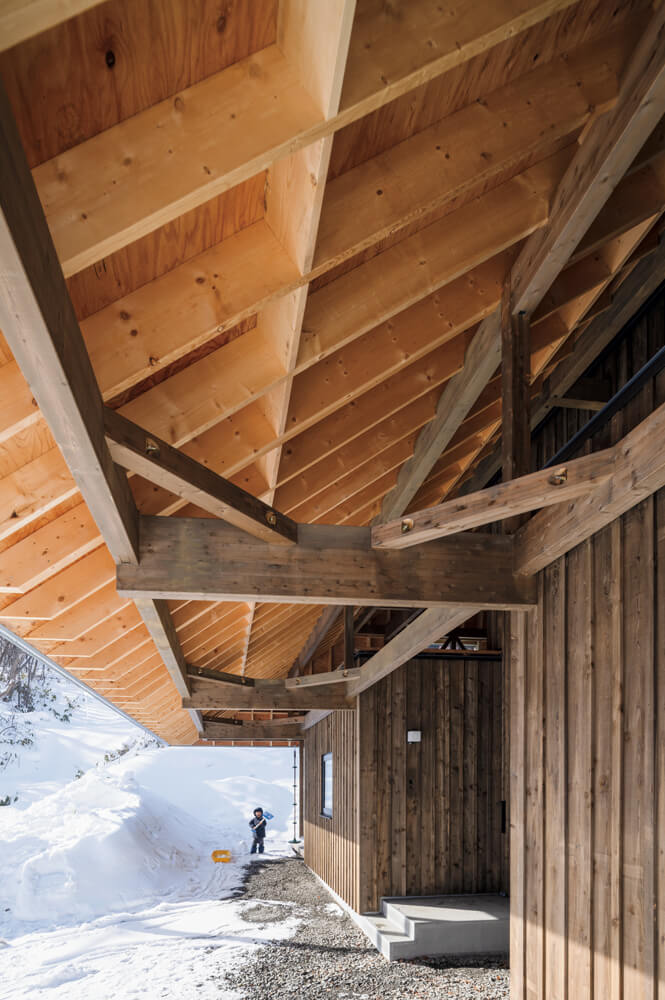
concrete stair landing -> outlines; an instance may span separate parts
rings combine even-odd
[[[488,953],[507,953],[509,942],[509,899],[496,894],[469,894],[461,895],[383,898],[381,913],[360,915],[358,922],[377,949],[388,959],[412,958],[433,955],[458,955]]]

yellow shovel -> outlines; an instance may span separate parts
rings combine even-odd
[[[229,863],[232,859],[230,850],[223,849],[213,851],[211,856],[213,861],[217,863]]]

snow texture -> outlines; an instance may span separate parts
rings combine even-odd
[[[291,937],[298,925],[296,918],[260,928],[241,919],[246,903],[232,898],[243,879],[251,839],[248,823],[254,808],[260,804],[276,815],[268,825],[266,856],[287,854],[292,814],[292,751],[276,748],[144,748],[142,732],[97,702],[72,712],[71,722],[63,722],[47,712],[33,714],[33,740],[0,775],[0,798],[9,778],[18,802],[0,809],[0,1000],[147,998],[237,998],[214,982],[225,969],[234,967],[265,941]],[[231,864],[213,864],[210,853],[219,847],[231,850]],[[116,758],[118,748],[130,745],[138,735],[140,743]],[[86,772],[78,779],[70,780],[78,770]]]

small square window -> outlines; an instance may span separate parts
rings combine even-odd
[[[332,753],[323,754],[321,760],[321,815],[325,817],[332,817],[333,800],[333,768]]]

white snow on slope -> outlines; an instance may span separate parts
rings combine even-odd
[[[250,842],[248,823],[254,806],[261,805],[276,816],[269,826],[266,855],[274,857],[287,852],[292,804],[291,774],[292,752],[286,749],[168,748],[134,750],[117,760],[99,764],[79,779],[56,788],[84,746],[94,747],[96,729],[75,713],[68,724],[51,719],[44,728],[36,727],[31,766],[20,763],[26,786],[18,785],[18,805],[0,808],[0,999],[106,1000],[128,997],[230,1000],[238,995],[219,988],[222,971],[242,960],[263,941],[291,936],[298,922],[293,919],[265,928],[241,920],[246,903],[230,898],[242,880]],[[21,810],[18,806],[22,799],[46,786],[58,789]],[[232,864],[214,864],[209,854],[218,847],[232,851]],[[115,732],[110,749],[118,748]]]
[[[143,730],[90,694],[70,683],[63,677],[53,672],[49,682],[53,700],[49,708],[42,707],[32,712],[14,713],[9,706],[0,702],[0,732],[5,731],[5,738],[0,737],[0,751],[4,750],[11,758],[6,766],[0,770],[0,799],[8,795],[12,800],[17,796],[16,807],[22,809],[72,780],[78,771],[87,771],[108,753],[112,753],[146,735]],[[9,743],[15,735],[32,737],[36,742],[26,745]],[[69,722],[61,721],[73,701],[75,705]],[[11,719],[16,724],[13,732],[9,725]]]

